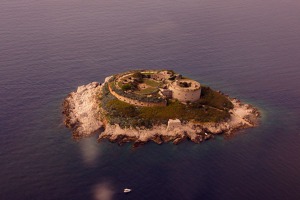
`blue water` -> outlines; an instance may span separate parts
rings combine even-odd
[[[230,199],[273,199],[300,199],[300,104],[300,2],[296,0],[226,0],[187,0],[183,1],[109,0],[94,1],[54,0],[1,0],[0,5],[0,168],[0,200],[35,199],[73,199],[109,200],[114,199]],[[128,145],[120,146],[106,142],[97,143],[95,136],[77,141],[73,140],[70,131],[62,125],[61,104],[66,95],[80,85],[95,81],[101,82],[108,75],[132,69],[157,68],[169,68],[256,106],[261,109],[263,115],[260,127],[239,132],[235,137],[228,139],[217,137],[200,145],[187,141],[177,146],[170,144],[158,145],[151,143],[134,150]],[[124,187],[134,188],[132,193],[125,195],[121,192]]]

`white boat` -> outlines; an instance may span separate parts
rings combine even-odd
[[[132,191],[132,189],[126,188],[124,189],[124,193],[128,193]]]

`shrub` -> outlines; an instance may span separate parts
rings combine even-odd
[[[132,88],[131,84],[125,84],[123,85],[122,85],[121,89],[124,91],[130,90]]]
[[[204,105],[205,105],[219,109],[224,110],[232,109],[233,107],[233,105],[228,98],[221,94],[213,90],[209,87],[205,86],[202,86],[201,89],[201,97],[198,101],[194,102],[193,102],[191,106],[195,107],[200,107]]]
[[[143,75],[141,72],[135,72],[135,74],[134,72],[132,76],[138,83],[142,83],[143,81],[144,76]]]

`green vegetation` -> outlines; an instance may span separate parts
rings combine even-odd
[[[156,93],[159,91],[157,88],[149,87],[148,88],[142,89],[138,91],[135,91],[136,94],[145,95]]]
[[[209,87],[205,86],[201,86],[201,97],[198,101],[193,103],[193,106],[197,107],[198,106],[205,105],[219,109],[224,110],[228,110],[233,108],[233,104],[223,95],[213,90]]]
[[[120,95],[131,99],[136,100],[143,102],[147,102],[158,103],[166,101],[165,99],[164,99],[159,96],[158,91],[159,91],[157,87],[146,87],[145,89],[139,90],[138,89],[138,85],[144,82],[144,80],[148,80],[151,85],[156,85],[161,83],[154,81],[143,77],[146,76],[139,72],[135,72],[132,76],[128,78],[131,81],[124,84],[121,83],[121,81],[116,82],[115,79],[116,81],[117,76],[112,77],[109,82],[110,88],[115,92]],[[133,92],[128,92],[128,90],[130,90]],[[151,94],[151,96],[148,95]],[[136,78],[131,78],[134,77]]]
[[[167,124],[168,120],[177,118],[184,122],[192,120],[200,122],[218,122],[226,120],[230,117],[228,110],[233,107],[232,103],[223,95],[217,92],[212,90],[208,87],[202,87],[202,94],[201,99],[196,102],[190,103],[186,105],[181,103],[178,101],[170,101],[166,107],[137,107],[133,105],[123,102],[117,99],[112,95],[108,91],[107,83],[104,89],[104,94],[101,100],[101,107],[107,112],[106,116],[110,124],[118,124],[122,127],[127,127],[131,126],[135,127],[139,127],[143,126],[149,128],[156,124]]]
[[[145,75],[135,72],[131,77],[131,79],[132,81],[126,83],[122,83],[122,80],[117,82],[119,88],[120,88],[124,91],[132,90],[133,91],[138,94],[143,95],[151,94],[157,92],[158,92],[158,87],[162,84],[159,82],[155,81],[148,78],[143,78]],[[138,86],[140,84],[145,84],[145,89],[140,89],[139,91]]]
[[[132,74],[132,77],[136,82],[141,83],[143,82],[143,78],[144,78],[143,74],[140,72],[136,72]]]
[[[143,95],[139,95],[135,93],[131,92],[129,92],[129,93],[122,89],[123,88],[119,89],[117,88],[113,80],[112,80],[107,84],[109,84],[111,89],[115,92],[120,95],[131,99],[136,100],[143,102],[148,102],[157,103],[165,101],[165,99],[158,97],[160,96],[156,93],[151,95],[152,96]]]
[[[130,84],[125,84],[121,86],[121,88],[124,92],[125,91],[132,89],[132,85]]]
[[[177,118],[181,120],[182,121],[188,121],[193,120],[201,122],[207,122],[211,121],[216,122],[221,121],[226,118],[229,117],[229,113],[225,111],[221,111],[214,108],[209,107],[195,108],[190,105],[186,105],[179,102],[179,101],[175,101],[173,102],[169,102],[168,106],[164,107],[146,107],[138,108],[138,113],[140,117],[140,118],[145,119],[145,120],[154,122],[156,124],[160,124],[161,122],[166,123],[169,119],[173,119]]]
[[[124,78],[117,82],[117,86],[123,90],[123,91],[132,90],[136,90],[138,89],[138,85],[141,83],[143,83],[143,79],[144,75],[142,73],[138,72],[134,72],[129,78],[128,76],[129,82],[127,79],[126,83],[121,83],[126,79],[128,78]]]
[[[143,84],[144,82],[147,86],[154,87],[158,87],[162,84],[161,83],[150,79],[145,78],[147,79],[143,79]]]
[[[136,90],[135,93],[139,95],[145,95],[154,94],[158,92],[159,91],[158,88],[161,84],[162,83],[146,78],[143,79],[143,84],[145,84],[145,88],[144,89]]]

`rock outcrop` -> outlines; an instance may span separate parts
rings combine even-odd
[[[70,93],[66,98],[63,103],[63,114],[66,116],[64,121],[65,125],[73,130],[73,134],[79,136],[84,136],[89,135],[92,133],[98,132],[103,125],[100,119],[100,113],[99,102],[98,98],[101,91],[101,84],[96,82],[92,82],[92,83],[78,87],[76,92]]]

